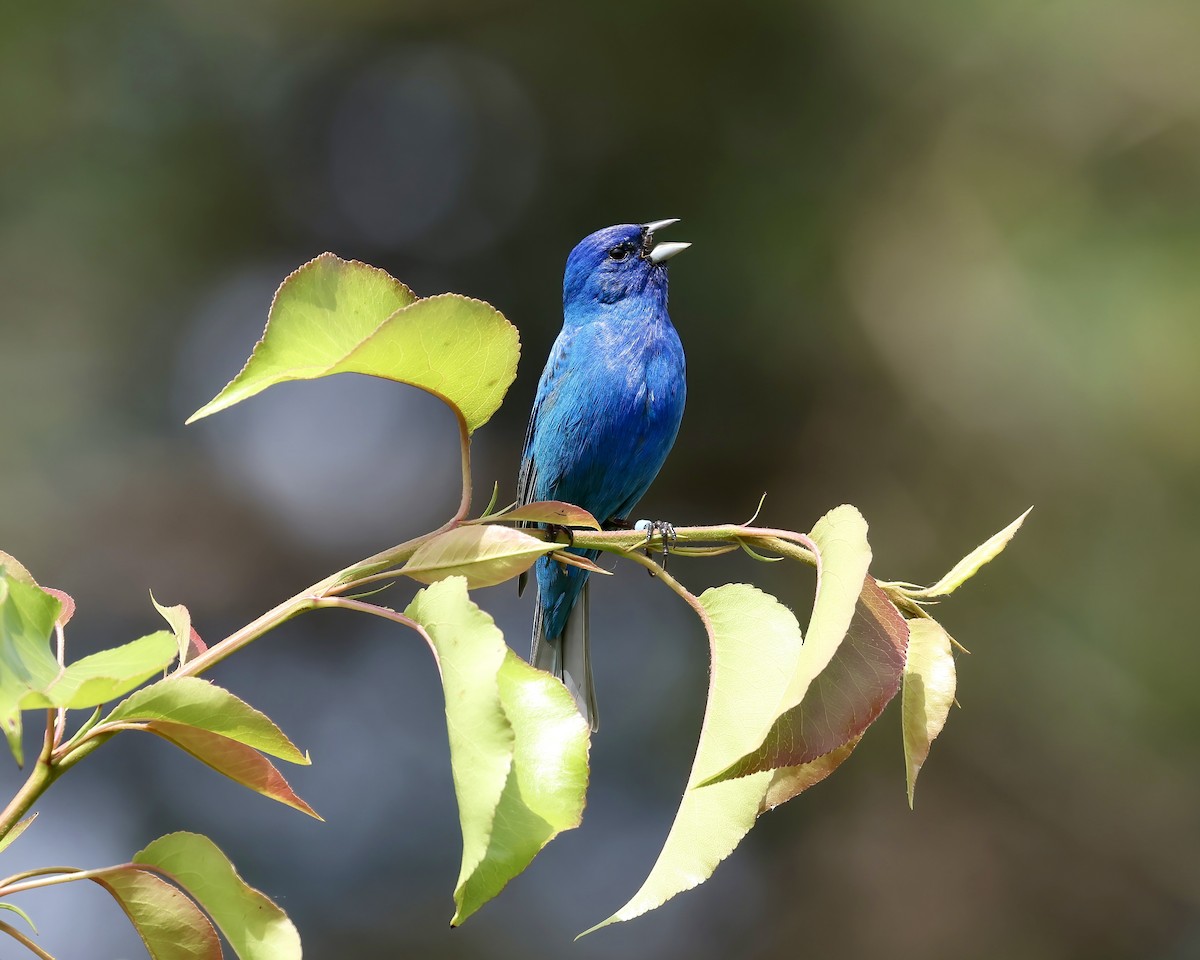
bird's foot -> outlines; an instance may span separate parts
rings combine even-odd
[[[656,534],[661,537],[662,549],[662,564],[665,569],[670,550],[674,545],[677,539],[677,534],[675,528],[671,523],[661,520],[639,520],[633,525],[633,529],[646,533],[645,549],[647,558],[652,558],[649,546]]]
[[[572,528],[566,526],[555,524],[548,524],[547,529],[556,543],[560,534],[566,535],[567,547],[574,547],[574,532]]]

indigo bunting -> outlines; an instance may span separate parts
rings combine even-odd
[[[518,483],[518,503],[557,499],[585,508],[604,526],[627,526],[629,514],[659,472],[676,438],[685,403],[685,361],[682,346],[667,313],[667,260],[688,247],[688,243],[655,243],[654,233],[678,221],[664,220],[640,225],[622,224],[595,232],[579,243],[567,258],[563,289],[564,323],[541,376],[528,427]],[[534,568],[538,588],[530,662],[560,677],[594,731],[599,726],[589,655],[588,572],[542,556]],[[597,551],[573,551],[594,560]]]

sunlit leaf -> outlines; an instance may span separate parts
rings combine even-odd
[[[165,721],[151,721],[145,725],[145,729],[176,745],[216,771],[264,796],[278,801],[320,820],[320,816],[294,792],[277,768],[258,751],[237,741],[193,726]]]
[[[769,727],[786,692],[802,648],[800,628],[793,614],[774,598],[749,585],[731,584],[708,590],[698,598],[706,613],[712,660],[708,703],[689,783],[663,849],[643,886],[620,910],[591,930],[616,922],[628,920],[660,906],[669,899],[704,882],[723,859],[729,855],[753,825],[773,779],[770,770],[701,787],[701,778],[713,770],[723,770],[758,746],[762,731]]]
[[[983,566],[1001,553],[1018,530],[1033,508],[1032,506],[1019,517],[1004,529],[995,534],[961,560],[943,577],[934,585],[915,594],[921,597],[935,597],[949,595],[971,577]]]
[[[954,699],[956,683],[955,667],[949,636],[941,626],[931,619],[915,619],[909,622],[910,636],[907,660],[903,673],[902,721],[909,805],[913,805],[915,782],[932,744],[943,728]]]
[[[48,686],[59,673],[60,667],[50,648],[50,637],[61,610],[60,602],[32,583],[27,571],[21,568],[14,575],[7,564],[0,574],[0,721],[11,751],[18,764],[23,764],[21,713],[21,701],[30,691]]]
[[[769,769],[803,766],[827,756],[851,740],[856,740],[876,719],[899,690],[908,639],[907,622],[869,575],[864,581],[848,631],[825,669],[813,680],[801,705],[780,717],[761,747],[715,777],[714,781]]]
[[[363,373],[407,383],[437,395],[461,412],[470,430],[477,429],[495,413],[514,377],[520,351],[517,330],[490,305],[451,293],[418,300],[409,289],[383,271],[325,253],[296,270],[282,283],[271,306],[267,327],[245,368],[208,404],[191,416],[190,422],[215,413],[280,382],[317,378],[341,372]]]
[[[815,525],[810,536],[818,550],[820,562],[818,584],[807,638],[789,673],[790,682],[776,706],[774,716],[760,729],[747,734],[757,740],[750,750],[732,765],[707,771],[706,782],[800,764],[826,753],[854,735],[853,729],[834,737],[834,742],[808,755],[796,751],[796,733],[804,724],[803,702],[814,680],[828,667],[849,629],[859,602],[871,556],[866,537],[867,525],[855,507],[842,505],[829,512]]]
[[[241,960],[301,960],[301,944],[296,928],[279,907],[263,894],[245,883],[219,848],[209,838],[193,833],[180,832],[167,835],[154,841],[133,858],[133,863],[152,866],[166,874],[204,908]]]
[[[165,880],[145,870],[123,865],[106,870],[90,877],[114,897],[126,913],[141,938],[153,960],[221,960],[222,952],[216,932],[206,916],[190,899]]]
[[[184,604],[169,606],[160,605],[151,592],[151,599],[154,606],[170,626],[176,641],[178,652],[178,658],[180,665],[186,663],[193,633],[190,613]]]
[[[56,620],[56,624],[60,627],[65,627],[74,615],[76,609],[76,605],[74,599],[64,591],[54,588],[42,587],[44,591],[58,600],[61,606],[59,614]]]
[[[0,567],[12,580],[31,586],[39,586],[28,569],[11,555],[0,549]]]
[[[420,590],[405,613],[422,626],[435,651],[444,687],[452,769],[463,837],[463,858],[454,896],[456,909],[452,924],[458,925],[499,892],[557,833],[580,824],[587,782],[588,727],[562,683],[525,663],[508,648],[491,618],[468,598],[466,581],[454,577]]]
[[[200,728],[244,744],[269,755],[298,764],[309,764],[308,755],[300,751],[268,717],[228,691],[206,680],[193,677],[170,677],[135,692],[115,707],[103,722],[160,720]]]
[[[16,905],[8,902],[0,902],[0,909],[6,910],[14,913],[23,919],[28,926],[36,933],[36,927],[30,917],[23,909]]]
[[[100,651],[68,665],[58,678],[38,689],[32,690],[21,699],[23,709],[46,707],[82,708],[96,706],[121,696],[161,671],[174,660],[177,650],[174,637],[166,631],[160,631],[118,647]]]
[[[400,572],[423,583],[430,584],[452,576],[464,576],[470,589],[499,584],[515,577],[531,567],[538,557],[561,548],[560,544],[548,543],[515,529],[500,525],[485,524],[458,527],[425,542],[416,549]]]
[[[35,812],[28,817],[20,821],[10,830],[6,836],[0,838],[0,852],[2,852],[18,838],[34,821],[39,814]]]
[[[560,501],[536,501],[487,518],[492,521],[517,521],[546,523],[566,527],[583,527],[599,531],[601,526],[591,513],[579,507]]]

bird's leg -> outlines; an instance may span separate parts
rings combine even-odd
[[[567,539],[567,547],[574,547],[574,533],[572,528],[566,526],[555,524],[547,524],[547,529],[553,536],[556,543],[560,533],[565,535]]]
[[[659,520],[640,520],[633,525],[635,530],[646,532],[646,555],[648,559],[652,558],[649,546],[656,533],[662,537],[662,563],[665,570],[670,550],[677,540],[677,534],[673,525],[667,521]]]
[[[621,530],[627,531],[634,529],[634,525],[626,518],[614,518],[608,520],[602,524],[603,529],[612,531]]]

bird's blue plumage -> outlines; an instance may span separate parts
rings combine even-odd
[[[541,376],[527,434],[518,493],[519,502],[556,499],[584,507],[602,523],[627,519],[658,473],[675,440],[682,416],[686,392],[684,351],[667,313],[667,278],[663,246],[654,254],[654,237],[644,225],[620,225],[601,230],[584,239],[569,255],[564,280],[564,323]],[[571,619],[587,615],[576,607],[588,573],[543,557],[536,566],[538,593],[532,661],[561,675],[595,726],[594,703],[586,648],[572,652],[570,644],[586,644],[586,624],[582,624],[582,640],[572,641]]]

